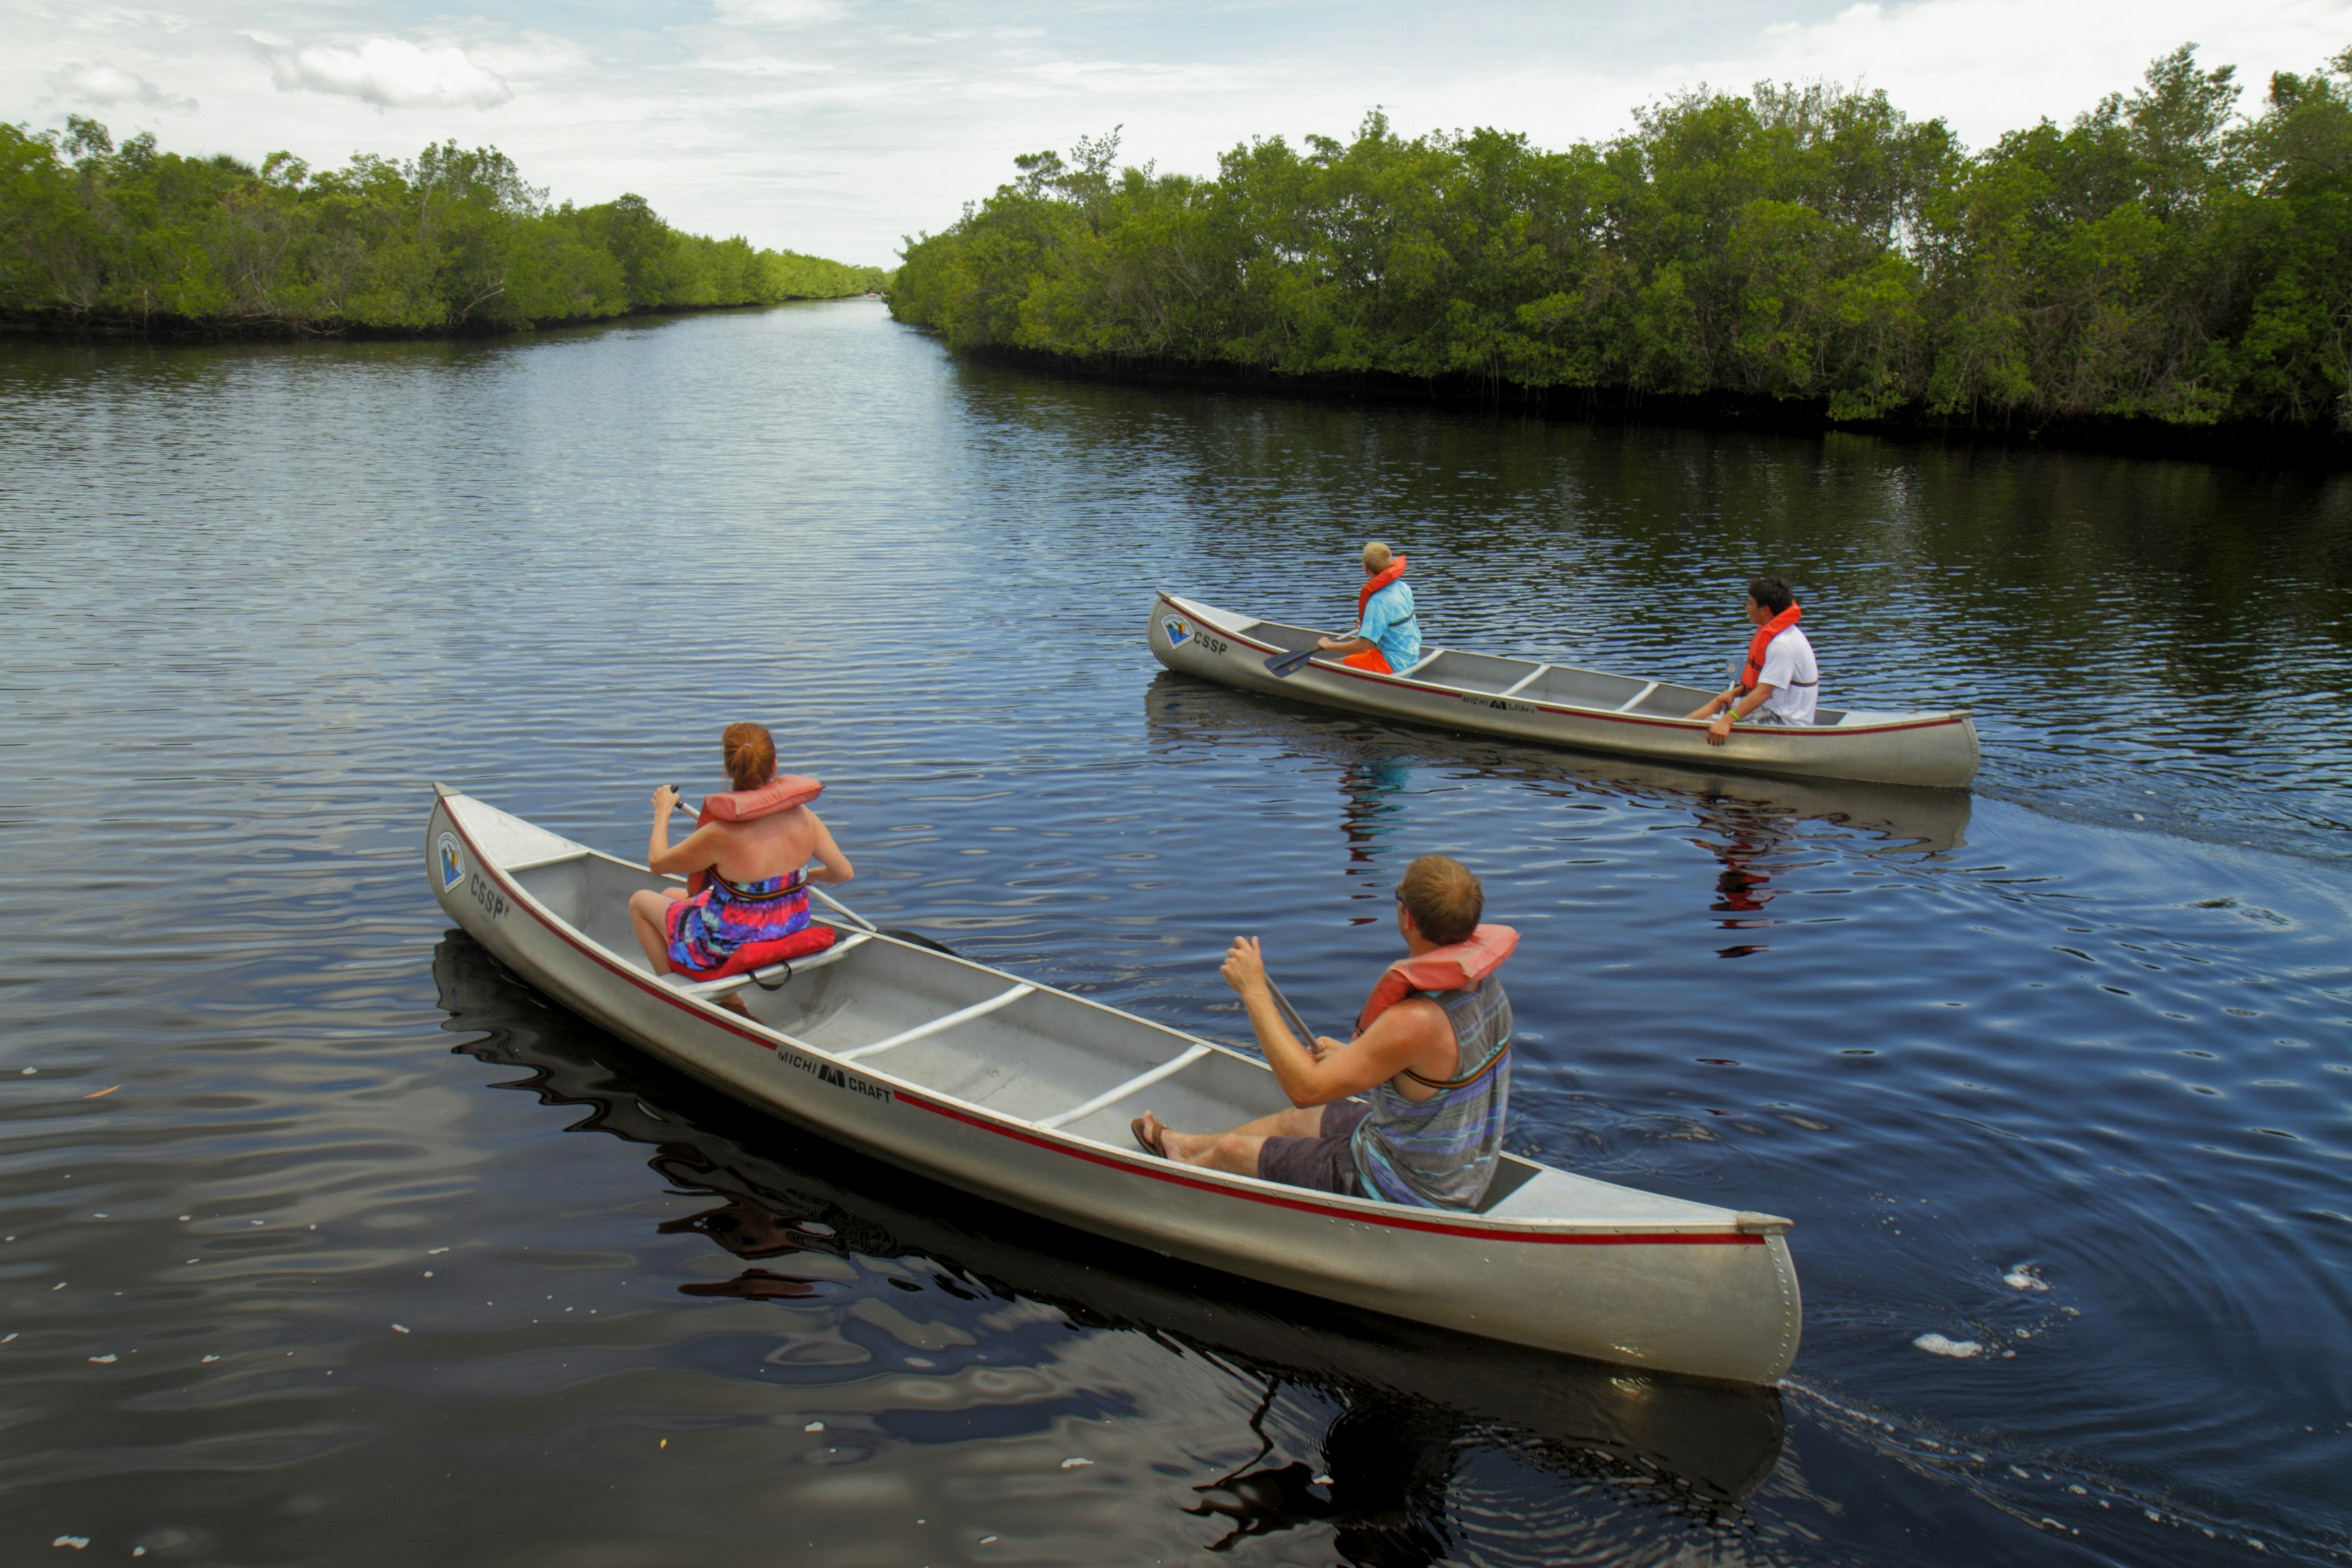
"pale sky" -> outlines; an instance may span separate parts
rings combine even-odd
[[[1170,171],[1213,174],[1216,153],[1255,136],[1348,135],[1374,105],[1402,132],[1494,125],[1555,147],[1622,132],[1638,105],[1701,83],[1740,91],[1760,77],[1881,86],[1914,117],[1943,116],[1971,147],[2044,116],[2063,121],[2137,81],[2150,58],[2191,41],[2207,65],[2235,64],[2252,108],[2273,69],[2312,70],[2352,43],[2352,0],[1703,0],[1403,5],[1380,0],[1063,0],[1052,5],[925,0],[579,0],[458,13],[398,0],[342,0],[339,4],[0,0],[0,116],[41,129],[84,112],[122,135],[152,129],[167,150],[258,158],[282,147],[324,167],[362,151],[403,158],[442,138],[503,148],[533,184],[583,205],[635,190],[680,227],[887,266],[905,234],[940,228],[1012,174],[1012,156],[1123,126],[1123,156]]]

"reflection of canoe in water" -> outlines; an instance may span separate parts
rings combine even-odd
[[[843,926],[844,939],[771,992],[740,977],[698,985],[650,974],[628,927],[627,897],[666,880],[466,797],[439,790],[425,839],[428,878],[442,909],[512,970],[584,1016],[734,1096],[982,1195],[1090,1231],[1272,1284],[1493,1339],[1660,1370],[1745,1382],[1775,1382],[1795,1357],[1801,1311],[1783,1219],[1651,1194],[1507,1156],[1478,1211],[1458,1214],[1327,1194],[1174,1164],[1134,1149],[1126,1124],[1148,1101],[1174,1125],[1231,1127],[1287,1105],[1269,1069],[1254,1058],[1110,1007],[889,936]],[[742,999],[750,1016],[719,1006],[722,993]]]
[[[1976,772],[1980,754],[1973,722],[1965,711],[1890,712],[1822,709],[1812,726],[1739,725],[1724,748],[1707,744],[1706,722],[1683,718],[1716,693],[1699,688],[1541,662],[1433,647],[1406,671],[1382,675],[1318,657],[1285,679],[1265,669],[1269,657],[1311,648],[1319,634],[1309,629],[1255,618],[1163,593],[1155,599],[1147,631],[1152,652],[1167,668],[1243,688],[1381,716],[1554,745],[1625,753],[1705,768],[1727,767],[1782,774],[1944,787],[1965,787]]]
[[[506,975],[472,939],[454,932],[436,950],[435,974],[449,1029],[479,1036],[462,1047],[483,1059],[531,1069],[528,1087],[551,1102],[593,1108],[578,1124],[649,1146],[664,1184],[707,1191],[722,1205],[690,1224],[746,1262],[736,1281],[692,1283],[694,1293],[803,1300],[839,1286],[793,1276],[794,1252],[927,1263],[987,1295],[965,1310],[954,1294],[933,1303],[976,1336],[1008,1295],[1045,1300],[1087,1327],[1139,1331],[1237,1365],[1248,1375],[1318,1390],[1343,1411],[1323,1446],[1332,1482],[1320,1519],[1365,1480],[1341,1462],[1351,1437],[1375,1479],[1454,1466],[1465,1440],[1497,1444],[1543,1468],[1578,1478],[1614,1479],[1712,1504],[1739,1503],[1770,1473],[1783,1444],[1781,1395],[1772,1389],[1633,1372],[1463,1336],[1198,1270],[1055,1228],[806,1135],[753,1121],[590,1029],[569,1022]]]
[[[1730,808],[1767,817],[1791,816],[1840,824],[1928,850],[1950,851],[1964,846],[1973,799],[1968,791],[1759,775],[1533,748],[1502,738],[1412,733],[1333,710],[1260,701],[1255,695],[1163,670],[1145,689],[1145,721],[1154,743],[1222,748],[1236,742],[1277,748],[1348,771],[1392,769],[1408,763],[1444,772],[1455,770],[1560,794],[1582,785],[1643,796],[1676,798],[1706,814]]]

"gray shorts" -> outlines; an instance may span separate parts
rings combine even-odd
[[[1370,1105],[1360,1101],[1344,1100],[1325,1105],[1317,1137],[1269,1136],[1261,1147],[1258,1173],[1264,1179],[1308,1189],[1352,1196],[1364,1196],[1349,1143],[1354,1129],[1370,1114]]]

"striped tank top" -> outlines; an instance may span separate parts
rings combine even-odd
[[[1471,989],[1418,993],[1444,1007],[1457,1040],[1457,1074],[1425,1100],[1411,1100],[1386,1081],[1369,1091],[1370,1110],[1352,1134],[1350,1148],[1367,1195],[1386,1201],[1444,1208],[1472,1209],[1483,1199],[1499,1157],[1507,1104],[1512,1010],[1502,984],[1491,977]],[[1406,1075],[1426,1086],[1433,1082],[1408,1070]]]

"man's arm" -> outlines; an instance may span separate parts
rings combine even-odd
[[[1759,681],[1753,690],[1730,701],[1710,727],[1707,736],[1710,744],[1720,745],[1727,743],[1734,721],[1747,717],[1771,697],[1777,689],[1772,685]],[[1716,700],[1720,702],[1734,697],[1734,692]]]
[[[1256,938],[1235,938],[1223,969],[1223,977],[1242,998],[1261,1048],[1293,1105],[1304,1108],[1339,1100],[1385,1081],[1453,1041],[1454,1036],[1442,1009],[1423,998],[1413,998],[1390,1008],[1362,1035],[1350,1042],[1321,1041],[1311,1047],[1296,1039],[1273,998]]]

